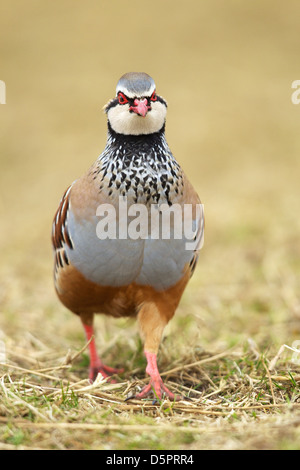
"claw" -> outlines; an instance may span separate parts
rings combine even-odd
[[[134,394],[129,396],[123,401],[126,402],[130,400],[135,398],[136,397]]]

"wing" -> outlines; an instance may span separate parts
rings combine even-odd
[[[190,277],[192,276],[195,270],[196,266],[198,262],[200,249],[203,247],[204,241],[204,230],[205,224],[204,211],[204,207],[197,193],[191,184],[184,175],[184,188],[185,186],[184,195],[184,204],[191,204],[193,208],[192,222],[193,226],[193,231],[195,234],[194,238],[186,245],[189,250],[191,250],[191,257],[188,268],[190,271]]]
[[[68,228],[68,214],[70,206],[70,194],[73,184],[68,187],[61,200],[53,221],[52,228],[52,242],[54,253],[54,274],[55,284],[57,283],[57,279],[59,275],[60,270],[64,268],[69,265],[69,261],[66,250],[66,246],[73,251],[73,244]]]
[[[205,223],[203,206],[201,204],[200,214],[198,215],[197,222],[196,220],[197,226],[195,236],[193,242],[193,243],[195,247],[193,250],[193,255],[189,264],[190,276],[190,278],[193,274],[199,259],[199,252],[203,245],[204,241],[204,227]]]

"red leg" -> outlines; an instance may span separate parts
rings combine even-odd
[[[104,378],[106,378],[114,374],[123,372],[123,369],[117,369],[104,365],[98,355],[96,347],[95,339],[93,338],[89,344],[90,361],[89,372],[89,379],[93,382],[96,378],[99,372],[101,373]],[[94,334],[93,326],[83,324],[85,330],[87,341],[89,341]],[[111,378],[109,382],[115,382]]]
[[[146,397],[153,392],[155,398],[161,399],[163,395],[167,396],[173,401],[177,401],[182,398],[178,395],[174,395],[164,384],[160,376],[157,366],[157,358],[155,353],[145,351],[145,355],[147,359],[147,364],[146,371],[149,376],[150,374],[150,380],[149,384],[144,387],[140,393],[135,396],[138,400]]]

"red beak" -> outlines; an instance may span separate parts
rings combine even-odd
[[[135,99],[134,102],[134,106],[130,106],[130,110],[143,117],[145,117],[148,111],[151,107],[148,104],[148,102],[146,98],[142,99]]]

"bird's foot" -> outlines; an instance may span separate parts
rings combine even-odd
[[[154,397],[154,404],[157,400],[161,400],[165,396],[169,397],[171,401],[178,401],[183,398],[179,395],[174,395],[164,384],[160,376],[157,366],[156,354],[145,350],[145,355],[147,359],[147,366],[146,371],[150,376],[150,380],[149,384],[144,387],[141,392],[136,395],[129,397],[128,399],[132,398],[141,399],[146,397],[153,393]]]
[[[152,394],[153,394],[154,398],[154,404],[157,400],[161,400],[163,397],[167,397],[172,401],[178,401],[182,399],[181,395],[176,395],[171,392],[164,384],[161,378],[159,377],[157,378],[151,378],[149,384],[143,387],[142,391],[141,392],[130,398],[141,399],[145,398]]]
[[[111,375],[118,374],[124,372],[124,369],[119,369],[110,367],[105,365],[100,361],[95,364],[90,365],[89,370],[89,378],[90,382],[94,382],[99,372],[104,378],[108,378],[108,382],[111,383],[116,383],[116,381],[110,377],[113,376]]]

